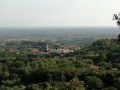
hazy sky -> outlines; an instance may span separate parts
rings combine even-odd
[[[47,27],[51,26],[55,27],[66,26],[113,26],[117,25],[112,20],[112,15],[115,13],[119,13],[120,11],[120,0],[0,0],[0,27]]]

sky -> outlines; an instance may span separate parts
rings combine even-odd
[[[116,21],[112,21],[112,17],[114,13],[118,14],[120,11],[120,0],[0,0],[0,27],[71,27],[89,26],[117,26],[115,22]]]

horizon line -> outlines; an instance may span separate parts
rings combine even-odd
[[[75,28],[75,27],[79,28],[77,27],[81,28],[85,27],[83,28],[88,27],[94,27],[92,28],[97,27],[102,27],[100,28],[105,27],[114,27],[119,28],[116,26],[27,26],[23,27],[13,26],[9,26],[11,27],[5,26],[7,27],[0,27],[1,28]]]

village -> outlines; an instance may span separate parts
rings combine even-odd
[[[34,54],[44,54],[57,53],[64,53],[75,52],[73,51],[75,50],[66,48],[64,49],[60,48],[56,49],[49,49],[49,48],[48,44],[47,44],[45,49],[43,50],[44,49],[32,50],[33,55]]]
[[[20,55],[24,54],[22,55],[27,54],[40,55],[44,55],[53,53],[57,53],[61,55],[61,56],[67,53],[71,53],[70,52],[72,53],[79,49],[81,49],[79,45],[74,45],[62,46],[60,45],[56,47],[53,47],[51,48],[52,45],[51,44],[49,45],[48,43],[40,42],[40,45],[33,44],[37,42],[33,42],[32,44],[30,41],[23,41],[25,42],[21,41],[21,43],[19,40],[19,43],[17,42],[12,43],[12,45],[10,42],[10,44],[7,42],[3,44],[1,44],[0,52],[1,50],[1,52],[5,52],[12,53],[17,55],[22,54]],[[16,43],[19,44],[15,46]],[[39,42],[38,43],[37,41],[38,44]]]

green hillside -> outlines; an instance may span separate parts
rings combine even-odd
[[[91,45],[83,48],[73,53],[68,53],[63,56],[54,58],[34,58],[20,57],[0,58],[0,89],[3,90],[119,90],[120,88],[120,60],[120,41],[116,39],[112,39],[110,40],[106,39],[102,39],[97,41]]]

